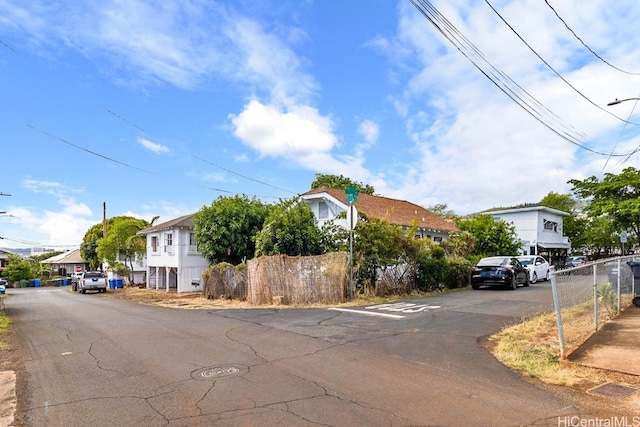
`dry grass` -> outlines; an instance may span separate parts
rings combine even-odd
[[[627,414],[637,414],[640,409],[640,392],[621,400],[617,400],[589,395],[587,390],[609,382],[626,385],[640,389],[640,377],[634,375],[583,366],[560,359],[560,350],[555,313],[548,313],[506,328],[489,338],[487,348],[500,362],[524,377],[553,387],[557,386],[580,397],[586,407],[614,415]],[[593,328],[593,307],[579,306],[563,312],[562,316],[565,323],[565,336],[573,337],[565,343],[568,349],[580,344],[590,334],[583,332]]]

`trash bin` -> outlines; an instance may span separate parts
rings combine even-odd
[[[33,279],[33,286],[36,287],[40,287],[40,279]]]
[[[640,261],[636,261],[635,260],[631,261],[628,261],[627,263],[631,268],[633,272],[634,278],[635,279],[640,279]]]
[[[115,279],[115,287],[116,289],[120,289],[123,288],[123,279]]]
[[[115,279],[108,279],[109,290],[110,289],[115,289]]]
[[[68,284],[68,280],[67,278],[63,278],[62,280],[62,284],[63,286],[67,286]]]
[[[22,288],[26,288],[28,286],[29,282],[27,279],[21,279],[20,282],[20,287]]]

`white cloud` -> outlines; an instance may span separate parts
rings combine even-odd
[[[157,154],[162,153],[166,153],[171,152],[169,148],[163,145],[155,143],[147,139],[143,138],[138,138],[137,141],[138,143],[148,150],[153,152]]]
[[[320,115],[316,109],[305,105],[292,105],[285,111],[275,105],[265,105],[253,99],[239,115],[231,115],[230,119],[235,127],[234,135],[244,143],[257,151],[264,156],[281,156],[293,159],[305,158],[311,153],[325,153],[331,150],[337,143],[337,139],[332,132],[333,123],[327,118]]]

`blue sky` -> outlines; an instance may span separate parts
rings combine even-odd
[[[375,187],[377,194],[430,206],[443,203],[460,215],[500,206],[537,202],[549,192],[568,193],[567,181],[638,166],[639,122],[634,100],[607,108],[609,100],[640,96],[640,54],[637,31],[640,9],[636,1],[468,1],[464,0],[410,1],[175,1],[0,1],[0,146],[2,150],[0,189],[0,224],[0,247],[46,246],[61,249],[77,247],[88,228],[102,220],[104,202],[108,216],[127,215],[162,221],[196,211],[221,196],[244,194],[271,203],[306,192],[317,173],[343,175]],[[424,15],[444,25],[442,34]]]

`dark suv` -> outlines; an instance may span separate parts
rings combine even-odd
[[[95,290],[99,293],[106,292],[107,286],[107,279],[104,273],[99,271],[94,272],[85,272],[78,278],[77,289],[80,292],[84,294],[87,290]]]

